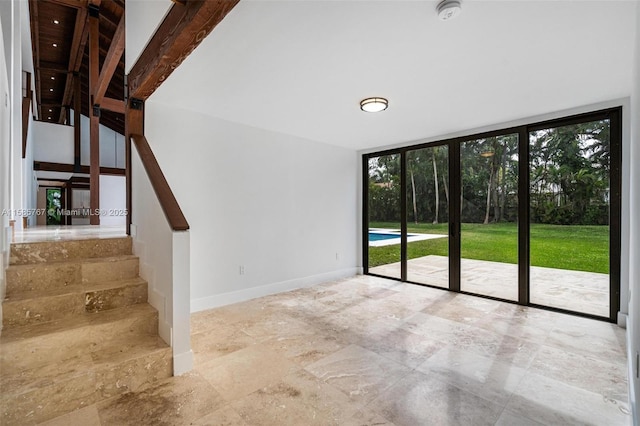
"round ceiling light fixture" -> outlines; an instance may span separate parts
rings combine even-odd
[[[449,20],[459,15],[461,11],[461,5],[460,1],[456,0],[444,0],[438,4],[437,9],[438,16],[440,20],[445,21]]]
[[[360,102],[360,107],[362,111],[369,112],[380,112],[386,110],[388,107],[388,100],[384,98],[378,97],[372,97],[364,99]]]

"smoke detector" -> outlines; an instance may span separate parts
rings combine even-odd
[[[438,16],[440,20],[445,21],[449,20],[455,17],[460,14],[461,10],[461,5],[460,1],[456,0],[444,0],[438,4],[437,9]]]

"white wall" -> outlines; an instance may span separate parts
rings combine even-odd
[[[0,212],[10,208],[9,196],[10,192],[9,182],[10,182],[9,166],[10,160],[10,134],[9,130],[10,124],[8,68],[7,67],[7,53],[5,50],[5,42],[6,32],[4,27],[5,23],[5,10],[8,4],[0,4],[0,15],[2,15],[0,22]],[[5,284],[4,271],[8,263],[8,254],[9,246],[8,242],[9,232],[9,215],[5,214],[0,214],[0,300],[4,300],[6,287]],[[0,303],[0,318],[2,314],[2,306]]]
[[[37,204],[37,196],[38,184],[37,177],[33,169],[34,155],[35,148],[33,135],[35,122],[31,113],[29,115],[29,129],[27,135],[26,154],[23,160],[23,170],[24,192],[24,202],[25,208],[31,210],[36,208]],[[27,221],[28,226],[32,226],[36,225],[37,217],[33,215],[27,218],[28,222]]]
[[[125,66],[127,75],[151,37],[173,3],[165,0],[127,0],[125,11],[125,16],[127,24],[127,34],[125,54]]]
[[[355,274],[360,261],[357,255],[358,215],[358,157],[354,151],[233,123],[149,101],[146,105],[146,136],[191,226],[191,306],[194,311]],[[134,175],[140,172],[134,168]]]
[[[100,156],[100,163],[101,167],[110,167],[125,168],[125,151],[124,136],[101,124],[100,123],[99,128]],[[81,115],[81,165],[90,165],[90,121],[88,117]],[[74,116],[72,111],[71,116]]]
[[[133,204],[131,234],[133,238],[133,252],[140,258],[140,276],[148,282],[149,286],[148,302],[159,311],[159,334],[172,347],[174,376],[191,370],[193,366],[193,354],[190,347],[190,270],[189,266],[190,248],[189,231],[175,232],[171,230],[148,178],[142,166],[135,148],[132,152],[132,164],[135,171],[132,175],[132,194]]]
[[[100,224],[108,226],[121,225],[126,225],[126,180],[124,176],[100,175],[100,208],[103,212],[100,218]]]
[[[35,161],[51,162],[69,164],[74,164],[74,144],[73,127],[65,125],[36,121],[31,130],[34,148],[33,156]]]
[[[634,61],[633,86],[631,105],[631,130],[632,138],[630,162],[633,166],[631,170],[630,200],[631,232],[629,256],[630,271],[629,275],[630,295],[628,325],[628,330],[630,401],[632,407],[633,425],[640,425],[640,414],[637,400],[640,395],[640,381],[638,367],[638,358],[640,351],[640,223],[639,219],[640,215],[640,5],[637,5],[636,18],[635,57]]]
[[[22,82],[23,78],[22,49],[22,8],[29,6],[25,0],[11,1],[11,33],[10,74],[9,78],[10,90],[10,111],[11,116],[10,133],[11,137],[10,196],[11,208],[18,211],[27,207],[24,203],[25,187],[22,154]],[[22,229],[22,218],[14,215],[16,229]]]

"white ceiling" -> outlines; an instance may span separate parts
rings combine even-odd
[[[464,0],[462,15],[448,22],[438,21],[435,1],[269,1],[243,0],[153,95],[152,99],[234,122],[280,132],[353,149],[365,149],[412,141],[618,98],[630,96],[636,1],[502,1]],[[358,101],[371,95],[389,98],[389,110],[376,114],[361,113]]]

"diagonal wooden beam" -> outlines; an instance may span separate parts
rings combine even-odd
[[[95,104],[100,104],[106,92],[110,82],[124,52],[125,32],[125,16],[123,14],[118,25],[105,58],[98,80],[93,102]]]
[[[84,0],[84,6],[77,9],[74,31],[71,47],[65,87],[62,104],[65,105],[70,105],[74,90],[74,73],[78,72],[81,65],[84,52],[84,48],[88,34],[87,5],[87,1]],[[64,108],[60,115],[59,122],[64,123],[66,116],[66,111]]]
[[[130,97],[146,100],[206,37],[222,20],[240,0],[188,0],[185,5],[174,3],[138,60],[132,68],[128,78]]]

